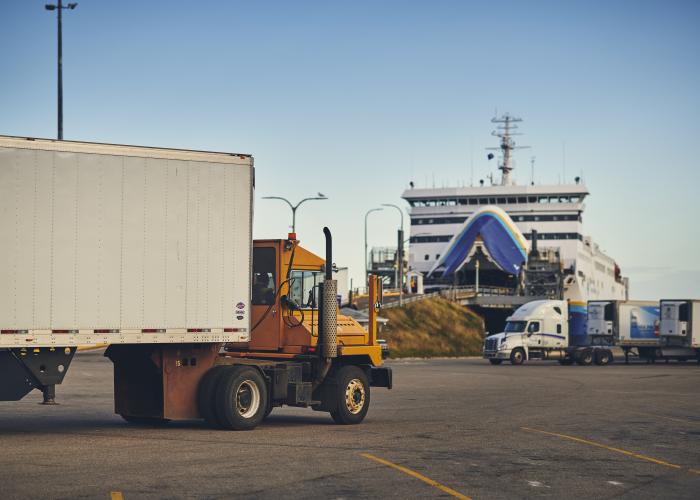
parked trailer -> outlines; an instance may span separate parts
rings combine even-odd
[[[659,334],[659,302],[647,301],[621,301],[615,300],[605,301],[597,300],[588,302],[587,334],[591,344],[599,344],[616,345],[622,348],[627,364],[631,352],[636,351],[639,357],[653,363],[660,355],[658,350],[661,344]]]
[[[696,359],[700,364],[700,300],[660,300],[661,318],[660,322],[661,354],[665,359],[676,359],[682,361]]]
[[[511,364],[518,365],[527,360],[540,359],[558,360],[560,364],[566,365],[576,363],[582,365],[598,364],[605,365],[613,362],[613,355],[609,343],[599,342],[589,345],[572,345],[571,338],[580,340],[584,334],[584,323],[579,316],[582,312],[580,305],[563,300],[540,300],[527,303],[516,310],[507,320],[504,332],[488,336],[484,343],[484,357],[496,366],[506,360],[510,360]],[[572,325],[582,330],[575,334],[571,330]]]
[[[370,405],[370,386],[392,388],[392,370],[382,366],[381,348],[376,340],[376,313],[381,301],[381,288],[375,276],[370,279],[370,320],[368,332],[352,319],[338,315],[330,233],[326,228],[326,261],[301,247],[295,235],[279,240],[252,241],[254,168],[251,155],[178,150],[0,136],[0,230],[5,240],[0,255],[0,400],[18,400],[34,389],[42,390],[45,403],[52,403],[78,345],[110,344],[105,354],[114,364],[115,411],[128,421],[160,422],[203,417],[212,426],[234,429],[254,428],[274,407],[285,404],[329,412],[337,423],[349,424],[362,422]]]

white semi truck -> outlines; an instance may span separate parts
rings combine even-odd
[[[562,364],[573,364],[588,365],[592,364],[605,365],[613,361],[613,354],[606,342],[597,342],[582,346],[570,346],[570,324],[580,324],[573,316],[574,312],[566,300],[539,300],[527,303],[518,308],[507,320],[504,332],[488,336],[485,340],[483,356],[496,366],[506,360],[517,366],[525,361],[533,359],[546,359],[557,360]]]
[[[661,348],[661,353],[665,359],[671,358],[683,361],[696,358],[700,364],[700,300],[661,300],[660,304],[661,314],[660,326]]]

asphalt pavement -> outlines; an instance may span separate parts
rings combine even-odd
[[[57,387],[58,406],[43,406],[38,391],[19,402],[0,402],[0,498],[271,498],[413,498],[417,497],[526,498],[696,498],[700,489],[700,367],[697,363],[641,364],[581,367],[539,362],[518,366],[492,366],[480,359],[393,360],[395,389],[374,389],[369,415],[360,426],[336,426],[327,414],[293,408],[276,409],[258,429],[246,432],[211,430],[198,421],[172,423],[158,428],[130,425],[113,413],[111,364],[98,352],[78,353],[63,384]]]

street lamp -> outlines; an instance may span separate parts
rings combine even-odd
[[[57,136],[58,140],[63,140],[63,108],[62,61],[62,11],[65,9],[72,10],[76,8],[79,3],[68,3],[66,6],[62,5],[62,1],[58,0],[57,4],[46,4],[45,9],[49,11],[57,10],[57,21],[58,27],[57,31],[58,35],[58,50],[57,54],[58,62],[57,66],[58,66],[57,96],[58,102],[57,110],[58,114],[58,131]]]
[[[368,266],[367,257],[368,253],[367,234],[367,223],[368,215],[373,212],[378,211],[382,211],[382,208],[374,208],[367,211],[365,215],[364,222],[364,252],[365,260],[364,258],[365,266],[365,287],[368,283]]]
[[[262,199],[276,199],[284,201],[288,204],[292,211],[292,233],[296,234],[295,225],[296,215],[296,211],[299,206],[303,203],[310,200],[325,200],[329,199],[326,196],[319,192],[317,197],[309,197],[305,198],[300,201],[294,206],[290,201],[283,197],[273,196],[267,196]]]
[[[381,206],[392,207],[398,210],[400,214],[400,226],[398,232],[398,246],[397,250],[398,266],[398,280],[397,284],[399,288],[399,305],[403,305],[403,229],[404,225],[403,212],[399,206],[392,204],[383,204]]]

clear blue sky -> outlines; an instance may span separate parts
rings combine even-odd
[[[472,156],[476,180],[485,177],[494,165],[487,165],[483,148],[494,145],[489,121],[496,109],[524,117],[521,142],[533,148],[520,154],[516,177],[528,181],[530,155],[536,156],[536,181],[556,184],[561,177],[565,142],[567,180],[582,172],[590,191],[583,227],[630,275],[632,298],[700,297],[699,163],[697,154],[700,118],[700,1],[487,1],[379,2],[105,1],[84,0],[64,17],[65,139],[253,153],[257,166],[256,237],[280,237],[287,233],[290,215],[282,203],[259,199],[268,194],[298,199],[322,191],[331,200],[309,203],[299,210],[297,231],[302,242],[321,253],[323,224],[335,231],[337,264],[350,266],[356,285],[362,275],[363,213],[383,202],[403,204],[399,196],[409,181],[442,185],[470,182]],[[0,134],[55,137],[55,14],[45,11],[41,0],[1,0],[0,27]],[[371,215],[369,245],[395,245],[398,212],[391,210]]]

